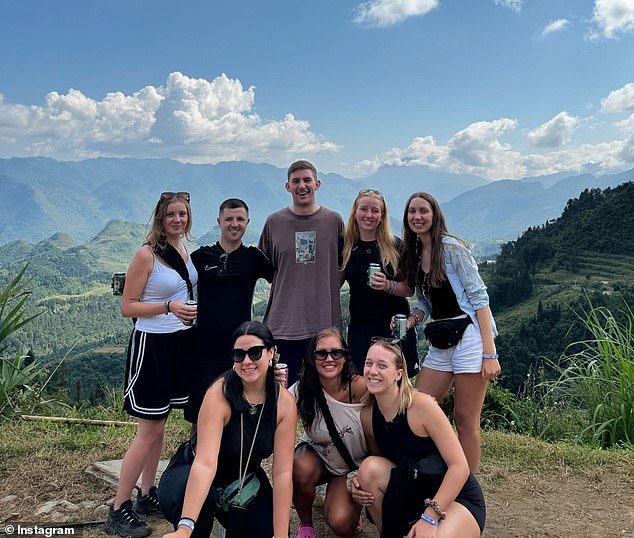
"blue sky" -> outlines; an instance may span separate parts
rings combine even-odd
[[[565,171],[617,171],[634,167],[634,0],[380,0],[262,1],[70,0],[61,1],[3,0],[0,4],[0,157],[44,155],[69,161],[100,156],[151,158],[164,156],[195,164],[239,159],[285,166],[297,158],[310,158],[322,170],[359,178],[372,173],[384,164],[407,166],[419,163],[435,170],[476,174],[489,179],[514,178]]]

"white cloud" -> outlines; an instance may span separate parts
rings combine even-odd
[[[571,115],[568,112],[564,111],[558,114],[548,121],[528,133],[528,139],[535,147],[554,148],[559,147],[570,142],[573,129],[580,122],[579,118]]]
[[[495,5],[501,6],[510,9],[516,13],[520,13],[522,8],[523,0],[494,0]]]
[[[634,111],[634,83],[627,83],[621,88],[610,92],[607,97],[603,98],[601,101],[601,109],[603,112],[614,113],[627,111],[628,112]]]
[[[631,0],[595,0],[593,15],[593,21],[597,27],[597,31],[592,32],[590,37],[595,39],[601,36],[608,38],[614,38],[618,33],[632,31],[634,30],[634,2]]]
[[[553,21],[546,25],[542,32],[542,36],[548,35],[548,34],[563,30],[572,23],[567,19],[558,19]]]
[[[382,155],[357,163],[354,169],[355,177],[370,175],[384,165],[406,166],[415,165],[424,165],[433,170],[473,174],[493,180],[502,179],[517,179],[528,176],[546,175],[564,171],[581,172],[588,166],[597,167],[610,171],[634,165],[634,115],[621,126],[629,131],[626,139],[592,144],[586,144],[549,151],[529,153],[524,154],[502,141],[503,137],[517,128],[518,120],[506,118],[473,123],[457,133],[445,144],[440,144],[431,136],[417,137],[405,148],[393,148]],[[545,124],[534,129],[531,133],[540,133],[542,140],[563,141],[569,136],[570,132],[581,120],[563,111]]]
[[[470,173],[493,179],[522,177],[524,173],[521,155],[506,144],[500,143],[500,138],[516,127],[518,120],[504,118],[493,121],[473,123],[453,136],[446,145],[438,144],[432,136],[414,138],[406,149],[394,148],[382,155],[371,160],[362,161],[355,166],[354,171],[356,176],[368,175],[384,165],[397,165],[401,166],[424,165],[433,170],[443,170],[456,173]]]
[[[66,94],[52,92],[47,95],[43,106],[9,104],[0,94],[0,144],[11,145],[11,154],[38,155],[72,159],[100,156],[170,157],[190,162],[214,162],[231,159],[246,159],[254,161],[284,162],[297,153],[311,154],[338,150],[338,146],[311,131],[309,123],[288,114],[280,120],[264,120],[254,112],[255,88],[243,89],[241,82],[223,74],[212,81],[190,78],[178,72],[169,74],[165,86],[148,86],[130,96],[119,92],[108,93],[101,101],[93,100],[74,88]]]
[[[632,114],[629,118],[616,122],[616,126],[622,129],[626,132],[631,134],[634,135],[634,114]]]
[[[360,25],[374,27],[386,27],[394,25],[403,21],[409,17],[424,15],[434,9],[438,6],[438,0],[370,0],[358,6],[356,15],[354,22]]]

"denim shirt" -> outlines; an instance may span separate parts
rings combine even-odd
[[[450,236],[442,236],[443,252],[443,267],[461,309],[470,316],[475,326],[480,330],[476,314],[477,310],[489,305],[489,298],[486,290],[486,286],[479,274],[477,263],[473,257],[471,251],[455,238]],[[424,320],[430,315],[432,308],[429,298],[424,295],[419,284],[416,288],[417,303],[412,307],[424,312]],[[491,314],[491,321],[494,337],[498,335],[496,324]]]

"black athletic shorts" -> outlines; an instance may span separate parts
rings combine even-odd
[[[192,359],[193,345],[193,330],[183,330],[172,333],[148,333],[134,329],[131,335],[127,352],[124,395],[124,408],[127,413],[135,417],[152,420],[159,420],[167,417],[171,408],[183,408],[187,402],[189,393],[188,380],[188,369]]]

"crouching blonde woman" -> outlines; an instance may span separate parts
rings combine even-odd
[[[357,477],[352,480],[352,494],[355,501],[367,508],[382,537],[435,538],[478,538],[484,529],[486,512],[483,494],[478,482],[471,473],[460,444],[446,416],[433,397],[414,390],[407,376],[405,362],[397,341],[377,338],[369,349],[364,368],[364,375],[367,386],[366,406],[361,413],[361,420],[371,454],[361,465]]]

